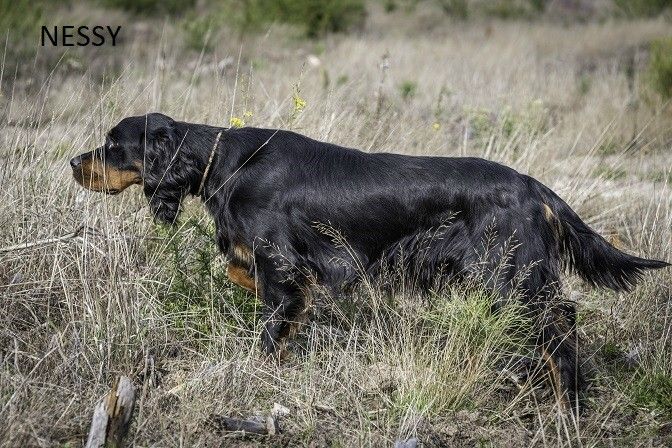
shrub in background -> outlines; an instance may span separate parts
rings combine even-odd
[[[465,19],[471,15],[481,15],[497,17],[507,19],[530,18],[545,11],[548,0],[436,0],[445,13],[453,17],[460,19]]]
[[[625,14],[629,16],[654,16],[662,13],[665,9],[672,8],[672,0],[613,0],[616,7]]]
[[[196,50],[209,50],[210,43],[206,37],[226,23],[244,34],[250,31],[256,31],[272,23],[286,23],[298,26],[307,37],[316,38],[331,32],[343,32],[363,27],[366,12],[364,0],[253,0],[233,1],[225,0],[217,1],[213,0],[198,8],[198,14],[193,10],[189,11],[182,25],[185,32],[186,46]],[[108,0],[122,3],[129,0]]]
[[[298,15],[294,16],[299,19],[300,24],[304,26],[309,37],[315,37],[330,32],[342,32],[361,27],[366,16],[366,10],[363,0],[292,0],[287,3],[292,3],[296,4]]]
[[[38,25],[40,25],[43,11],[44,3],[40,1],[20,0],[0,0],[0,29],[3,35],[8,31],[19,34],[24,31],[31,31],[35,29],[39,29]],[[20,37],[23,38],[22,34]]]
[[[156,15],[168,14],[169,15],[179,15],[189,11],[195,6],[196,0],[102,0],[102,4],[109,7],[123,9],[137,14]]]
[[[651,49],[651,55],[648,68],[648,75],[652,86],[655,91],[661,95],[664,100],[672,99],[672,38],[669,38],[653,42]]]
[[[416,81],[404,80],[399,86],[399,90],[401,97],[405,100],[409,100],[416,95],[418,89],[418,85]]]
[[[29,58],[33,56],[39,44],[39,32],[45,8],[49,4],[45,1],[17,0],[0,0],[0,37],[1,41],[0,45],[4,48],[7,40],[7,60],[10,61]]]
[[[243,24],[247,29],[267,23],[276,21],[298,25],[303,28],[308,37],[317,37],[330,32],[343,32],[362,26],[366,16],[364,0],[247,0],[239,5],[243,10]]]
[[[458,18],[462,19],[466,19],[469,13],[469,9],[468,0],[438,0],[440,7],[449,15]]]
[[[212,38],[212,34],[218,27],[218,21],[210,15],[198,17],[192,17],[184,21],[182,24],[185,36],[185,43],[188,48],[198,51],[203,51],[207,53],[212,51],[214,47]]]

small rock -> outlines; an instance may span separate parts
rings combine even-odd
[[[625,353],[625,358],[626,364],[630,367],[635,367],[640,364],[641,355],[640,351],[640,347],[634,346],[626,355]]]
[[[316,56],[311,54],[307,56],[307,63],[313,67],[319,67],[321,64],[321,60]]]
[[[394,448],[416,448],[418,444],[418,439],[414,437],[411,437],[405,441],[401,441],[399,440],[395,442]]]
[[[571,291],[569,297],[570,301],[575,302],[579,302],[582,296],[581,292],[574,290],[576,291]]]
[[[275,435],[280,432],[279,429],[277,422],[275,418],[269,415],[266,419],[266,425],[267,433],[270,435]]]
[[[9,282],[9,285],[13,285],[18,284],[23,282],[23,274],[22,276],[21,272],[16,272],[11,278]]]
[[[290,409],[276,402],[273,406],[271,413],[272,416],[277,419],[278,418],[287,417],[290,413]]]

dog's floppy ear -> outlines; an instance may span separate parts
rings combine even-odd
[[[188,191],[188,185],[181,171],[181,165],[179,153],[180,149],[180,143],[177,138],[173,120],[168,117],[157,114],[151,114],[147,116],[146,130],[143,143],[145,147],[143,184],[144,192],[149,202],[150,208],[154,216],[158,221],[171,224],[175,223],[180,211],[181,202]]]

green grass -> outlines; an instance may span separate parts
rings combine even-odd
[[[362,26],[367,14],[364,0],[249,0],[242,2],[226,1],[226,13],[222,13],[222,5],[214,2],[210,8],[210,14],[221,15],[226,22],[235,26],[243,32],[260,30],[276,22],[280,22],[295,25],[300,28],[305,36],[311,38],[317,38],[329,33],[344,32]]]
[[[667,170],[655,171],[647,174],[646,179],[653,181],[653,182],[671,184],[672,186],[672,170]]]
[[[635,378],[629,388],[629,394],[631,398],[636,405],[651,409],[661,413],[667,418],[672,419],[672,375],[666,372],[641,370],[635,374]]]
[[[468,0],[438,0],[439,4],[446,14],[461,19],[466,19],[469,15],[469,4]]]
[[[230,282],[227,277],[225,265],[214,241],[214,228],[209,220],[203,222],[202,215],[185,218],[185,221],[177,227],[157,226],[155,230],[159,239],[152,249],[152,257],[163,262],[161,271],[165,287],[160,290],[160,300],[166,313],[177,317],[174,321],[176,328],[185,333],[185,337],[193,336],[196,340],[209,338],[221,331],[220,325],[224,325],[234,329],[242,326],[242,330],[251,331],[255,326],[258,308],[256,298]],[[211,318],[215,312],[217,319]],[[236,319],[227,319],[233,315]]]
[[[542,100],[535,100],[529,102],[517,111],[508,107],[495,111],[475,108],[465,110],[470,132],[470,136],[482,145],[489,144],[490,140],[494,139],[504,144],[511,144],[514,154],[520,149],[516,139],[522,136],[529,138],[544,132],[549,129],[549,112]]]
[[[514,19],[529,19],[543,13],[546,8],[547,3],[543,0],[490,0],[486,1],[468,0],[436,0],[441,9],[448,15],[454,18],[464,20],[472,16],[486,16],[509,20]]]
[[[586,96],[590,91],[592,87],[593,83],[593,79],[589,76],[585,74],[580,76],[577,88],[578,94],[581,96]]]
[[[600,165],[593,170],[593,176],[607,180],[621,180],[627,177],[627,172],[624,168],[620,167],[613,167],[604,165]]]
[[[600,351],[603,358],[606,362],[613,364],[623,360],[625,354],[623,350],[617,342],[612,341],[608,341],[601,347]]]
[[[412,370],[418,375],[407,378],[397,392],[394,399],[402,411],[410,406],[425,410],[430,415],[438,415],[450,411],[479,408],[483,403],[483,397],[492,393],[492,385],[499,382],[500,368],[516,357],[530,353],[525,336],[529,330],[530,323],[521,307],[514,303],[505,306],[496,313],[492,313],[496,297],[483,292],[456,289],[433,298],[433,307],[423,313],[418,326],[420,333],[405,341],[406,346],[414,346],[414,359],[416,363]]]
[[[607,139],[598,146],[597,151],[600,155],[608,156],[615,155],[623,151],[623,145],[614,139]]]

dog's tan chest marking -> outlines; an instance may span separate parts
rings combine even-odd
[[[230,260],[227,269],[227,274],[230,280],[235,284],[251,292],[258,292],[255,277],[249,274],[249,273],[254,264],[254,256],[252,250],[244,244],[236,243],[229,250],[229,256]]]
[[[230,263],[228,264],[227,270],[227,274],[230,280],[235,284],[251,292],[256,292],[256,283],[255,279],[248,274],[248,270],[246,268]]]

